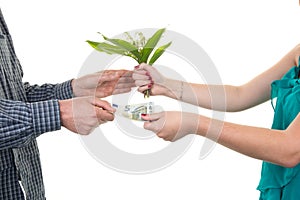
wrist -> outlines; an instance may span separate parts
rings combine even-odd
[[[59,104],[57,100],[50,100],[46,101],[42,101],[34,102],[27,105],[30,105],[33,118],[33,123],[34,133],[37,135],[48,132],[59,130],[61,127],[60,113],[59,108]]]
[[[200,124],[200,116],[198,114],[194,113],[187,113],[186,118],[184,121],[184,122],[187,126],[186,125],[187,129],[187,132],[190,133],[195,134],[199,134]]]
[[[76,97],[77,96],[76,93],[76,87],[75,87],[76,85],[75,81],[76,83],[76,79],[72,79],[71,82],[71,87],[73,92],[73,96]]]
[[[72,79],[71,84],[73,93],[73,97],[79,97],[84,96],[84,94],[78,85],[77,79]]]
[[[205,137],[209,139],[214,140],[218,137],[222,130],[223,124],[224,123],[223,121],[215,120],[211,118],[202,115],[198,115],[197,119],[198,123],[197,130],[197,134],[201,136]]]
[[[59,105],[60,119],[62,127],[63,126],[65,126],[67,122],[68,121],[73,117],[71,116],[72,117],[69,116],[71,112],[70,111],[72,108],[72,102],[71,104],[70,100],[60,100],[58,101]]]
[[[165,90],[163,91],[163,95],[174,99],[182,100],[183,90],[183,82],[178,80],[166,79],[165,84]]]

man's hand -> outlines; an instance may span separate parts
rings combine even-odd
[[[75,97],[92,96],[98,97],[99,98],[103,98],[115,94],[130,92],[132,87],[135,87],[134,81],[132,78],[132,71],[124,70],[103,70],[105,71],[98,72],[91,74],[72,80],[72,86],[73,92]]]
[[[59,103],[60,107],[61,125],[73,132],[78,133],[83,135],[87,135],[100,125],[108,121],[112,121],[114,119],[114,115],[115,109],[111,107],[109,103],[94,97],[82,97],[78,98],[75,98],[67,100],[60,100]]]

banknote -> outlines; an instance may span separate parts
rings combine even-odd
[[[131,104],[125,105],[121,105],[113,103],[112,106],[116,109],[116,113],[115,114],[128,118],[133,120],[144,121],[141,116],[141,114],[152,114],[154,111],[154,103],[152,102],[146,102],[148,103]]]

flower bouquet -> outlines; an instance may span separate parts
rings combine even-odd
[[[170,42],[157,48],[156,47],[158,43],[166,29],[163,28],[156,31],[150,38],[146,39],[142,32],[135,33],[137,37],[134,37],[127,32],[125,32],[126,40],[121,39],[109,38],[100,33],[105,41],[103,42],[98,42],[87,40],[88,44],[96,50],[102,52],[109,54],[118,54],[124,56],[128,56],[136,60],[138,64],[145,63],[150,64],[148,65],[153,65],[156,60],[160,57],[171,44],[173,42]],[[147,98],[150,96],[150,88],[144,92],[144,97]]]

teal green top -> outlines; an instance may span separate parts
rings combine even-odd
[[[279,80],[274,81],[271,85],[271,99],[272,105],[274,109],[274,117],[272,127],[272,129],[285,130],[289,125],[293,121],[300,111],[300,89],[299,70],[300,66],[294,66]],[[293,168],[287,168],[266,162],[263,162],[262,167],[261,175],[261,179],[257,189],[261,191],[261,200],[300,199],[300,175],[298,176],[300,169],[300,164],[299,164]]]

